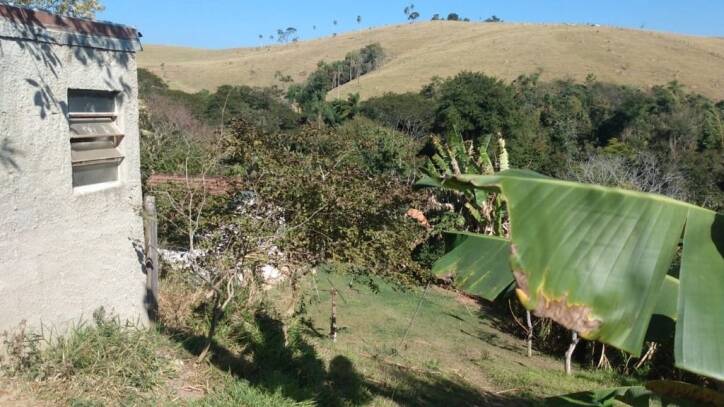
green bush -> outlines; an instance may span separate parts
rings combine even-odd
[[[229,146],[231,153],[226,162],[232,174],[241,178],[245,187],[255,191],[262,201],[275,205],[283,211],[289,230],[280,245],[282,249],[314,264],[324,261],[334,261],[353,264],[370,273],[392,276],[409,281],[422,278],[425,270],[411,258],[414,245],[425,233],[421,227],[404,215],[410,207],[421,203],[423,195],[412,190],[418,145],[403,134],[388,130],[363,120],[355,120],[335,129],[319,129],[308,127],[294,133],[259,136],[241,121],[232,125],[233,145]]]
[[[465,139],[473,139],[485,134],[495,134],[501,132],[508,138],[519,131],[521,116],[514,98],[514,94],[510,86],[497,79],[485,75],[481,73],[463,72],[456,76],[443,82],[440,86],[434,126],[438,133],[442,134],[454,128],[462,134]]]
[[[299,115],[293,111],[290,105],[283,100],[283,91],[277,87],[263,88],[254,88],[246,86],[233,86],[225,85],[218,88],[216,92],[210,95],[206,104],[204,114],[205,119],[212,123],[221,123],[222,115],[227,123],[235,118],[242,118],[251,123],[264,132],[273,132],[292,129],[296,128],[300,119]]]
[[[436,106],[435,101],[418,93],[410,93],[399,94],[387,93],[382,96],[369,99],[362,103],[361,111],[365,116],[382,124],[390,128],[395,129],[416,138],[421,138],[429,134],[432,129]]]

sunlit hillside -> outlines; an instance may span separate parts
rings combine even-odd
[[[434,76],[451,76],[463,70],[482,71],[510,81],[521,74],[541,70],[543,79],[571,78],[582,80],[592,72],[599,80],[645,87],[677,80],[689,89],[716,99],[724,99],[724,39],[689,36],[617,28],[580,25],[549,25],[465,23],[440,21],[393,26],[348,33],[336,36],[284,45],[222,50],[210,50],[150,45],[139,56],[139,65],[160,75],[174,87],[185,91],[212,90],[221,84],[284,85],[275,76],[276,71],[290,76],[297,82],[304,80],[320,60],[342,59],[346,53],[374,42],[381,43],[388,55],[384,67],[332,92],[344,96],[350,92],[359,92],[364,98],[390,91],[400,92],[417,90]]]

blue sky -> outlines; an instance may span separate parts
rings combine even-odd
[[[254,1],[232,0],[105,0],[106,10],[98,15],[99,19],[136,26],[144,35],[144,43],[179,45],[212,48],[224,48],[259,45],[258,34],[264,34],[266,43],[271,42],[267,37],[279,28],[296,27],[299,31],[300,40],[365,28],[399,23],[404,21],[403,8],[410,2],[375,0],[344,1],[298,0]],[[421,0],[413,3],[421,15],[420,20],[429,20],[434,13],[445,15],[452,11],[476,21],[494,14],[507,21],[543,23],[593,23],[706,36],[724,36],[724,0],[718,0],[486,0]],[[362,16],[362,24],[355,22],[357,15]],[[339,25],[332,25],[335,19]]]

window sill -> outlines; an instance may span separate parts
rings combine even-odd
[[[109,182],[76,187],[73,188],[73,195],[84,195],[102,191],[119,188],[123,185],[121,181],[113,181]]]

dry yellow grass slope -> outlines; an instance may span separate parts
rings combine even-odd
[[[689,89],[716,99],[724,99],[724,39],[688,36],[617,28],[576,25],[500,24],[449,22],[424,22],[353,32],[337,36],[272,47],[210,50],[150,45],[139,55],[139,65],[159,74],[175,88],[188,91],[213,90],[221,84],[243,84],[257,86],[281,84],[274,76],[277,71],[290,76],[297,82],[303,81],[321,59],[329,61],[343,58],[346,53],[374,42],[380,42],[389,56],[382,68],[332,92],[332,97],[358,91],[364,99],[387,92],[417,91],[434,76],[451,76],[463,70],[481,71],[510,81],[521,74],[541,71],[543,80],[567,78],[582,80],[591,72],[602,81],[646,87],[678,80]]]

